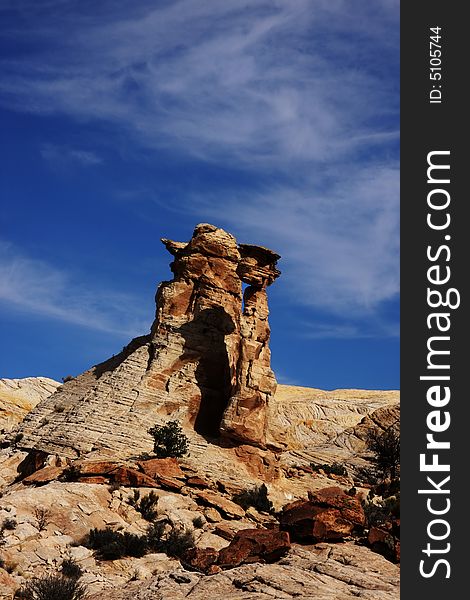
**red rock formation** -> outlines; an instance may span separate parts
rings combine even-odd
[[[400,563],[400,520],[392,517],[389,521],[379,526],[374,526],[370,528],[367,539],[368,543],[373,550],[381,554],[390,560],[396,563]]]
[[[152,342],[155,352],[147,377],[147,386],[186,398],[190,419],[197,431],[216,436],[220,433],[251,443],[265,445],[267,402],[276,390],[276,381],[270,366],[268,308],[265,288],[280,275],[275,266],[279,256],[266,248],[237,244],[233,236],[211,225],[203,224],[196,227],[191,241],[187,244],[162,240],[168,250],[175,258],[171,266],[174,276],[173,281],[161,283],[156,297],[157,307],[156,318],[152,328]],[[250,285],[245,290],[242,308],[242,282]]]
[[[288,553],[290,546],[289,534],[284,531],[276,531],[260,529],[246,529],[238,532],[228,546],[219,551],[219,556],[218,563],[221,567],[232,568],[247,562],[275,562]]]
[[[366,523],[363,509],[359,499],[345,493],[341,488],[334,486],[309,493],[309,499],[295,501],[283,507],[280,522],[282,528],[290,532],[293,539],[298,540],[313,540],[317,541],[332,540],[340,540],[351,534],[354,529],[362,529]]]
[[[21,427],[22,447],[38,449],[47,453],[76,457],[94,450],[112,449],[117,457],[150,450],[149,425],[169,419],[177,419],[204,435],[229,437],[244,443],[263,447],[266,443],[267,406],[276,389],[276,381],[270,366],[268,311],[266,289],[280,274],[276,267],[279,255],[263,247],[238,244],[232,235],[212,225],[202,224],[196,227],[189,243],[161,240],[174,259],[170,266],[174,276],[172,280],[161,283],[156,293],[156,315],[149,335],[136,338],[117,355],[68,382],[28,414]],[[242,299],[242,283],[247,285]]]
[[[216,567],[217,559],[218,561],[219,552],[213,548],[200,548],[194,547],[187,550],[184,554],[182,561],[186,566],[197,571],[208,574],[212,574],[220,571],[220,568]]]
[[[180,478],[184,480],[185,476],[176,458],[154,458],[156,459],[151,459],[139,461],[138,464],[143,472],[150,477],[155,478],[165,477],[174,478]]]
[[[284,532],[261,529],[245,529],[239,531],[233,538],[228,546],[218,551],[213,548],[193,548],[186,551],[183,557],[183,563],[189,567],[207,574],[217,573],[221,567],[225,569],[233,568],[245,563],[262,562],[273,563],[287,554],[291,546],[288,533]]]

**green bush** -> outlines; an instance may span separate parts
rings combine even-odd
[[[333,462],[332,464],[319,464],[311,463],[310,466],[314,472],[318,472],[321,470],[328,475],[332,474],[340,476],[347,476],[348,473],[346,469],[342,464],[337,462]]]
[[[188,446],[189,442],[187,436],[184,434],[180,424],[176,421],[171,421],[164,425],[156,425],[148,430],[148,433],[152,435],[154,439],[154,452],[159,458],[176,457],[184,456],[188,451]]]
[[[253,507],[260,512],[272,513],[274,509],[272,502],[268,499],[268,491],[266,485],[264,484],[248,490],[245,490],[233,496],[233,501],[240,505],[240,506],[246,510],[250,507]]]
[[[181,530],[173,528],[167,533],[167,523],[164,521],[159,521],[150,525],[147,530],[147,546],[149,551],[166,553],[169,556],[180,558],[184,552],[195,545],[194,533],[185,529]]]
[[[34,578],[21,588],[15,597],[27,600],[80,600],[86,597],[87,593],[86,587],[78,582],[78,579],[68,578],[61,575],[48,575],[40,578]]]
[[[128,500],[128,503],[135,508],[135,510],[139,512],[145,520],[149,521],[153,521],[158,516],[157,507],[158,501],[159,499],[156,493],[152,491],[147,495],[142,498],[140,497],[140,493],[139,489],[134,491],[134,496]]]
[[[169,556],[179,558],[182,556],[185,551],[195,546],[194,532],[186,530],[179,531],[181,530],[172,529],[164,543],[164,552]]]
[[[150,552],[165,552],[164,543],[165,537],[165,531],[167,523],[162,520],[151,524],[147,527],[146,538],[146,545]]]
[[[78,579],[83,575],[83,571],[79,564],[75,560],[71,558],[66,558],[68,559],[64,559],[61,565],[61,571],[62,575],[71,579]]]
[[[115,531],[108,527],[102,530],[92,529],[82,544],[95,551],[96,555],[103,560],[115,560],[126,556],[141,557],[150,552],[163,552],[170,556],[180,557],[184,551],[195,546],[193,531],[173,529],[167,531],[167,522],[159,521],[149,525],[146,534],[141,536],[127,532],[122,533]]]
[[[399,474],[400,460],[400,439],[399,432],[396,426],[392,426],[384,431],[376,429],[371,430],[368,435],[366,441],[368,449],[373,453],[372,461],[380,475],[384,478],[390,477],[393,480],[397,478]]]
[[[125,556],[142,557],[147,552],[146,542],[146,537],[133,534],[128,532],[122,533],[115,531],[108,527],[101,530],[95,528],[90,531],[87,537],[84,541],[85,546],[95,551],[98,557],[104,560],[113,560],[121,558]]]
[[[201,515],[197,515],[199,516],[194,517],[192,521],[192,523],[194,527],[199,529],[203,527],[206,521],[204,517]]]

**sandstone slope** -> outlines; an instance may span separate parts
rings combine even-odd
[[[26,415],[40,402],[54,393],[61,384],[51,379],[44,377],[29,377],[20,379],[0,379],[0,431],[7,432],[23,420]]]

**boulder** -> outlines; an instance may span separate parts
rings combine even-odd
[[[210,487],[209,483],[204,479],[198,476],[192,476],[187,479],[186,483],[188,486],[201,488],[206,489]]]
[[[194,547],[186,551],[182,557],[182,561],[185,566],[203,573],[210,574],[220,571],[220,568],[216,568],[216,564],[219,556],[218,550],[211,548],[198,548]]]
[[[148,476],[156,479],[161,477],[166,478],[179,478],[184,479],[185,475],[181,469],[177,459],[172,457],[167,458],[157,458],[142,460],[137,463],[142,471]]]
[[[149,487],[154,488],[159,487],[155,480],[141,472],[126,466],[120,466],[115,469],[109,474],[110,478],[113,482],[124,486],[137,487]]]
[[[263,450],[246,444],[244,445],[240,445],[234,448],[234,452],[237,458],[245,464],[249,472],[258,478],[265,482],[272,482],[279,478],[280,474],[279,457],[268,450]]]
[[[196,500],[205,505],[213,507],[222,513],[227,519],[241,518],[245,515],[245,511],[237,504],[217,493],[209,490],[194,490],[194,496]]]
[[[365,524],[365,515],[359,499],[346,493],[339,487],[333,486],[309,493],[309,500],[300,500],[290,503],[283,507],[280,519],[281,528],[290,532],[293,539],[302,541],[309,540],[319,541],[328,540],[341,540],[350,535],[355,530],[362,530]]]
[[[163,488],[174,491],[179,491],[183,488],[185,484],[180,480],[168,477],[158,477],[157,480],[158,485]]]
[[[379,526],[374,526],[370,528],[367,539],[368,543],[372,550],[381,554],[393,562],[398,563],[400,562],[400,519],[393,519]]]
[[[64,471],[64,467],[46,466],[33,473],[21,481],[25,485],[43,485],[58,479]]]
[[[276,531],[260,529],[245,529],[238,532],[228,546],[219,551],[219,556],[218,563],[221,567],[228,568],[232,568],[247,562],[275,562],[288,553],[290,546],[289,534],[284,531]]]
[[[77,471],[81,477],[89,476],[102,475],[108,475],[119,467],[120,463],[113,461],[108,460],[92,461],[83,461],[73,461],[73,468],[77,470]]]

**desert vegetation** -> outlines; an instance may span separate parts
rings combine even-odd
[[[153,450],[156,456],[160,458],[176,457],[181,457],[188,453],[188,449],[189,441],[187,437],[183,432],[181,425],[178,421],[170,421],[163,425],[156,425],[148,430],[148,431],[154,440],[154,446]]]
[[[266,484],[262,484],[259,486],[236,493],[233,497],[233,501],[240,505],[240,506],[246,510],[250,507],[253,507],[260,512],[272,513],[274,509],[272,502],[268,499],[268,490]]]

